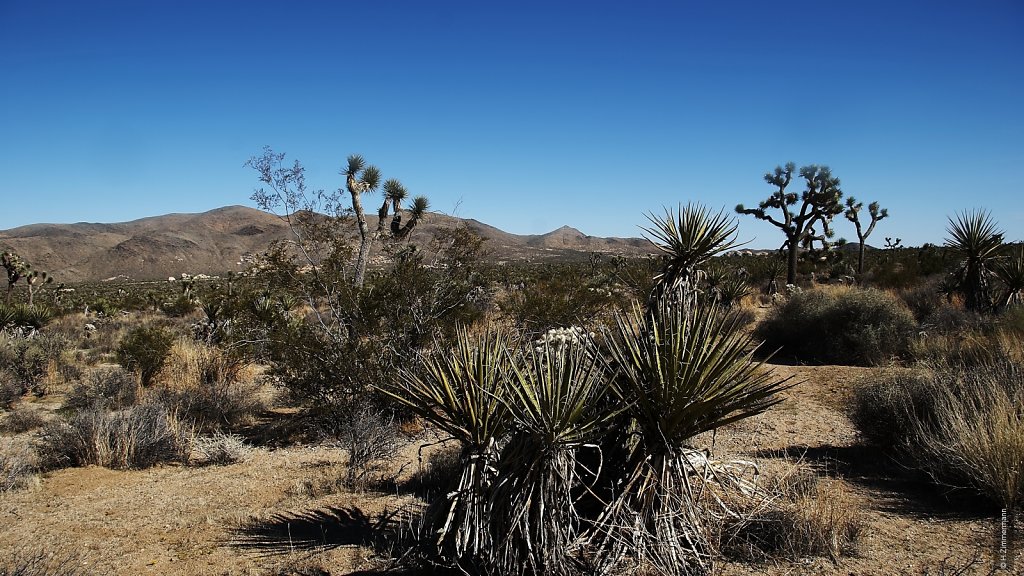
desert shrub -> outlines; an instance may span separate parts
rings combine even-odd
[[[1002,507],[1009,508],[1024,504],[1024,414],[1024,373],[1019,363],[1005,361],[969,369],[943,368],[936,372],[932,392],[935,396],[932,412],[924,417],[914,418],[913,443],[921,449],[920,460],[922,467],[941,482],[965,482]]]
[[[384,464],[393,459],[401,445],[401,438],[394,416],[366,401],[354,406],[346,413],[338,413],[338,419],[326,434],[335,439],[347,454],[348,460],[343,482],[347,488],[360,488],[372,479],[373,474],[380,472]]]
[[[912,377],[900,377],[868,387],[856,394],[853,421],[865,439],[884,448],[895,448],[911,459],[916,467],[931,474],[940,484],[974,488],[998,505],[1010,507],[1024,503],[1024,471],[1019,464],[1024,461],[1024,373],[1018,360],[1002,357],[978,365],[936,364]]]
[[[16,381],[14,376],[10,370],[0,366],[0,408],[10,408],[21,398],[24,393],[22,386]]]
[[[138,373],[143,386],[148,386],[163,366],[174,342],[174,335],[165,329],[155,326],[143,326],[131,330],[121,341],[117,350],[118,361],[123,368]]]
[[[499,310],[515,325],[537,334],[553,327],[583,324],[592,325],[602,311],[608,311],[615,300],[614,295],[604,287],[592,285],[591,280],[582,270],[568,265],[556,266],[552,265],[538,270],[524,270],[520,282],[512,284],[498,303]]]
[[[162,303],[159,309],[169,316],[174,317],[182,317],[190,314],[197,309],[197,304],[193,299],[183,294],[170,301]]]
[[[914,315],[918,322],[922,322],[942,306],[947,304],[943,289],[944,276],[937,275],[923,280],[919,283],[900,289],[897,293]]]
[[[191,432],[180,422],[175,414],[160,404],[141,404],[122,410],[109,412],[99,408],[80,410],[66,419],[58,419],[47,424],[41,433],[39,453],[46,469],[94,465],[117,469],[141,469],[163,462],[182,461],[187,458]]]
[[[233,428],[251,421],[266,408],[260,396],[260,386],[250,365],[230,356],[221,349],[181,338],[173,347],[160,374],[161,386],[152,388],[149,394],[167,406],[173,407],[179,417],[193,422],[198,429],[204,431],[214,431]]]
[[[810,556],[824,556],[836,561],[842,555],[854,555],[864,526],[858,508],[840,481],[820,478],[815,472],[798,466],[784,474],[768,480],[767,497],[759,502],[756,508],[726,522],[722,543],[723,552],[729,557],[761,561],[776,558],[796,560]]]
[[[14,391],[19,396],[30,391],[40,396],[45,394],[52,385],[61,383],[64,378],[65,367],[68,363],[64,360],[63,353],[70,345],[69,341],[60,334],[38,334],[31,338],[0,336],[0,374],[0,378],[6,380],[9,391],[4,396],[8,396]]]
[[[793,295],[769,314],[755,329],[755,336],[765,341],[764,346],[767,350],[780,349],[782,354],[810,362],[861,365],[875,365],[906,354],[916,327],[912,314],[901,301],[886,293],[871,289],[842,288],[838,289],[804,291]]]
[[[209,465],[226,465],[243,461],[248,458],[251,448],[239,435],[217,433],[211,436],[200,436],[193,438],[190,448],[189,464],[202,466]]]
[[[931,387],[925,375],[918,373],[905,373],[880,380],[856,389],[850,411],[850,417],[862,439],[875,446],[894,451],[909,451],[915,418],[934,412],[934,398]]]
[[[22,488],[27,484],[35,470],[35,455],[29,446],[14,439],[4,438],[0,440],[0,493]]]
[[[9,412],[6,416],[0,423],[0,429],[16,434],[23,433],[41,427],[46,421],[46,419],[40,410],[23,405],[20,405]]]
[[[68,394],[65,401],[65,407],[73,409],[79,409],[96,406],[108,409],[123,409],[136,403],[139,392],[139,385],[134,375],[122,368],[116,367],[93,369],[84,374],[81,380],[71,390]]]

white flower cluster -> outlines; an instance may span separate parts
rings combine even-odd
[[[546,344],[554,349],[558,349],[565,345],[585,344],[595,337],[594,332],[587,332],[584,328],[577,326],[568,327],[554,328],[544,333],[540,338],[534,341],[535,350],[540,352]]]

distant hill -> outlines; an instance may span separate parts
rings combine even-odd
[[[245,206],[230,206],[198,214],[170,214],[121,223],[36,224],[0,231],[0,249],[16,251],[36,269],[50,272],[60,282],[97,281],[120,276],[138,280],[163,279],[183,273],[215,275],[240,268],[239,263],[244,255],[265,251],[271,242],[288,237],[288,227],[278,216]],[[653,252],[651,244],[642,238],[605,238],[588,236],[568,225],[543,235],[519,235],[508,233],[478,221],[431,213],[413,232],[411,241],[426,245],[439,228],[464,225],[485,239],[489,259],[511,261],[585,258],[592,252],[629,255],[641,255]],[[367,215],[371,228],[376,227],[376,215]]]

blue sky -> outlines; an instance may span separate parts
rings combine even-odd
[[[248,204],[257,177],[242,164],[267,145],[306,165],[309,185],[332,190],[341,185],[338,171],[348,154],[359,153],[432,203],[434,209],[484,221],[514,233],[543,233],[566,223],[592,235],[635,236],[646,212],[692,200],[731,211],[737,203],[755,204],[772,191],[761,176],[781,162],[829,164],[848,194],[890,209],[869,243],[899,236],[907,246],[944,240],[947,215],[975,208],[990,209],[1010,240],[1024,240],[1024,4],[1009,1],[755,2],[677,0],[670,2],[450,2],[444,1],[284,2],[0,0],[0,229],[36,222],[121,221],[170,212],[198,212],[230,204]],[[738,216],[741,238],[754,247],[777,247],[782,234],[749,216]],[[854,238],[853,226],[844,220],[836,224],[838,235]]]

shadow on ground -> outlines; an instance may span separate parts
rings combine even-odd
[[[902,514],[917,518],[939,518],[976,520],[990,518],[999,511],[974,491],[963,488],[937,485],[924,473],[910,467],[875,447],[857,444],[843,446],[825,445],[815,446],[795,445],[780,449],[755,451],[753,457],[801,461],[811,466],[819,475],[840,478],[854,485],[874,491],[878,496],[880,511]]]

